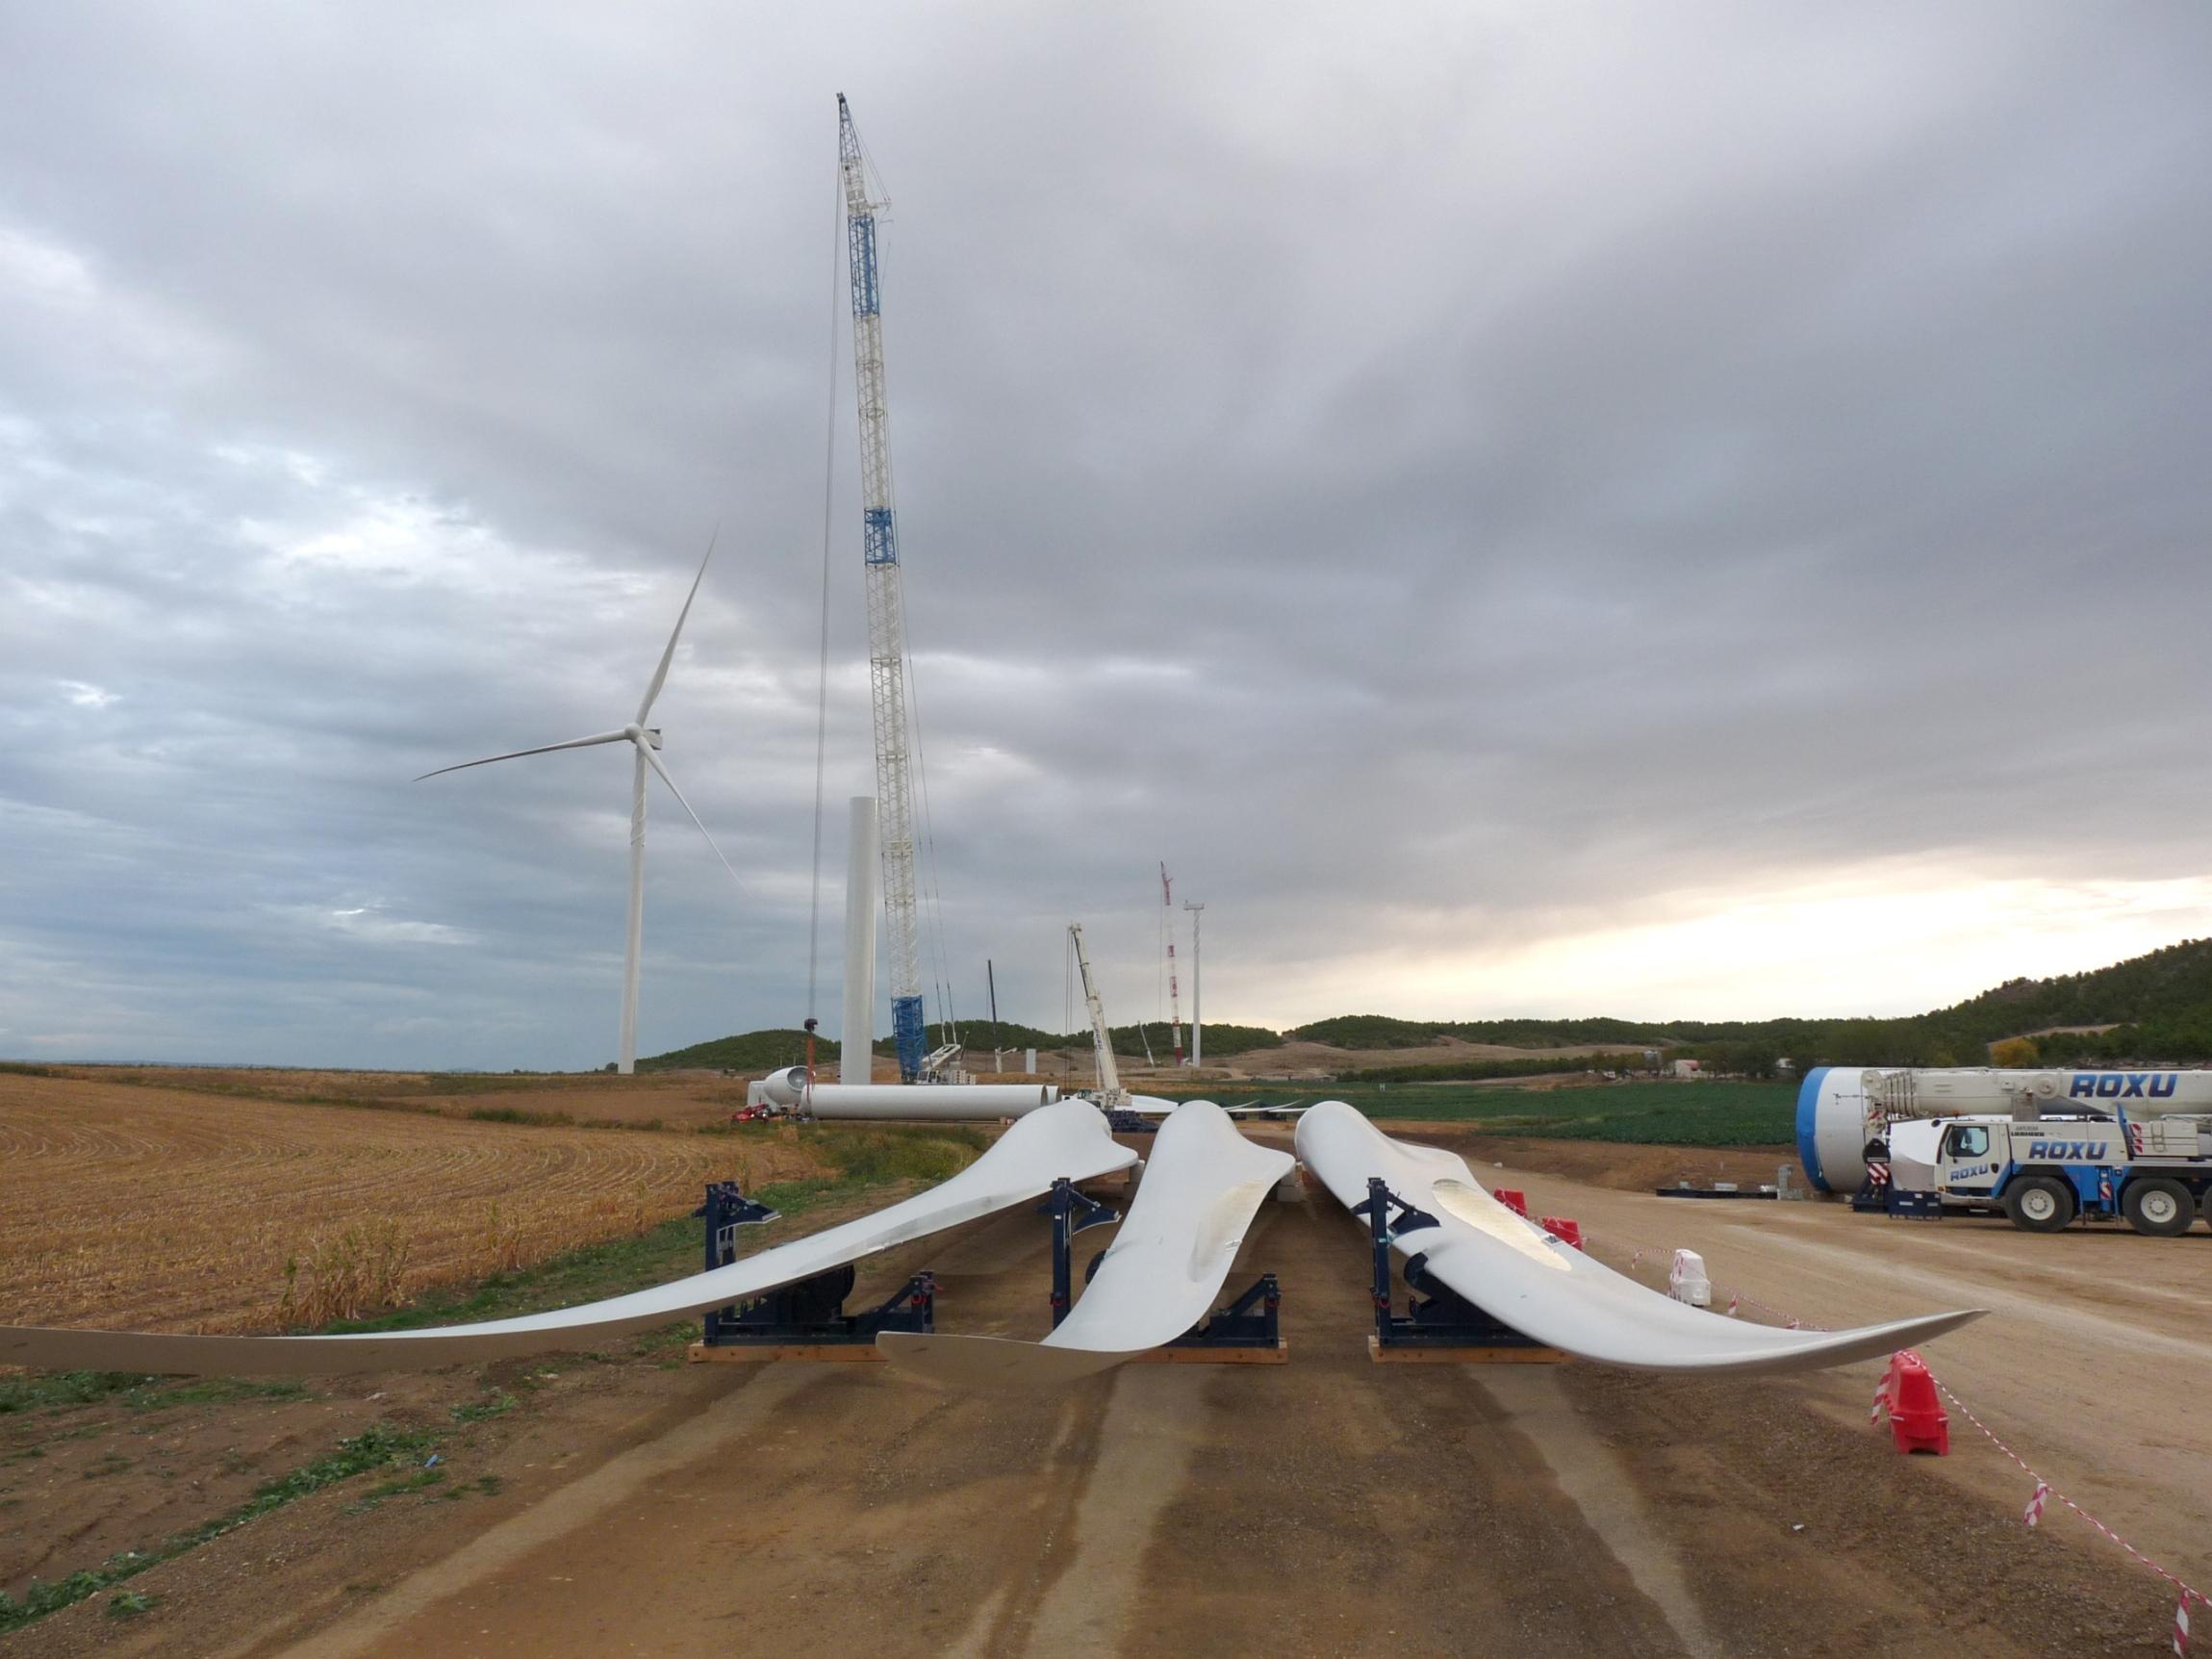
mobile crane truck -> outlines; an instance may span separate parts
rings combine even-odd
[[[2133,1230],[2156,1237],[2179,1237],[2200,1216],[2212,1225],[2212,1071],[1922,1070],[1852,1072],[1823,1067],[1806,1079],[1800,1097],[1799,1138],[1809,1179],[1821,1190],[1867,1186],[1871,1168],[1888,1176],[1894,1193],[1932,1192],[1941,1211],[2001,1212],[2016,1225],[2031,1232],[2058,1232],[2076,1219],[2124,1219]]]
[[[2076,1219],[2123,1219],[2137,1233],[2171,1238],[2186,1233],[2200,1213],[2212,1224],[2212,1117],[2129,1118],[2123,1110],[2110,1119],[2051,1119],[2024,1122],[2006,1117],[1984,1116],[1891,1125],[1893,1180],[1901,1186],[1913,1161],[1906,1151],[1914,1139],[1935,1139],[1931,1187],[1944,1210],[1983,1211],[1999,1208],[2017,1228],[2056,1233]]]

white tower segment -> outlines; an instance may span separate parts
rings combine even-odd
[[[913,809],[909,785],[909,734],[904,691],[903,602],[895,523],[876,240],[876,202],[869,195],[865,159],[843,93],[838,94],[840,166],[847,219],[864,523],[864,570],[869,637],[879,845],[894,1035],[903,1081],[919,1077],[927,1047],[918,941]]]

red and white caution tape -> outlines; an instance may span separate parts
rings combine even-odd
[[[2049,1500],[2054,1499],[2144,1567],[2167,1581],[2179,1594],[2174,1632],[2174,1650],[2179,1659],[2187,1659],[2190,1643],[2190,1609],[2192,1602],[2212,1608],[2212,1598],[2141,1551],[2062,1492],[2055,1490],[1980,1418],[1939,1378],[1933,1378],[1944,1398],[2034,1482],[2034,1488],[2021,1518],[2029,1527],[2038,1526]],[[1784,1321],[1789,1329],[1825,1329],[1819,1325],[1802,1324],[1796,1317],[1743,1292],[1731,1292],[1727,1311],[1733,1316],[1740,1303],[1756,1308]],[[1655,1246],[1637,1246],[1630,1258],[1631,1273],[1645,1256],[1665,1254]],[[1878,1388],[1869,1422],[1878,1422],[1886,1404],[1886,1394]]]
[[[1971,1411],[1940,1378],[1933,1379],[1945,1400],[2036,1483],[2022,1519],[2031,1527],[2038,1523],[2048,1500],[2053,1498],[2143,1566],[2170,1583],[2180,1595],[2176,1652],[2185,1652],[2187,1608],[2191,1601],[2211,1604],[2203,1594],[2144,1553],[2063,1493],[2056,1490]]]

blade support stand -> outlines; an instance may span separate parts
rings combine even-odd
[[[1056,1329],[1072,1307],[1072,1241],[1075,1235],[1091,1227],[1118,1223],[1122,1218],[1120,1212],[1104,1203],[1080,1193],[1067,1177],[1056,1178],[1039,1211],[1052,1218],[1052,1325]],[[1089,1270],[1096,1271],[1096,1258]]]
[[[1233,1301],[1219,1309],[1193,1329],[1165,1345],[1163,1352],[1187,1353],[1194,1350],[1259,1350],[1270,1358],[1287,1357],[1280,1332],[1281,1289],[1275,1273],[1264,1273]]]
[[[1373,1270],[1372,1290],[1376,1327],[1367,1343],[1373,1361],[1486,1361],[1491,1363],[1556,1363],[1566,1356],[1474,1306],[1426,1271],[1426,1253],[1409,1256],[1402,1271],[1409,1290],[1407,1313],[1396,1314],[1390,1249],[1397,1237],[1438,1226],[1437,1219],[1390,1190],[1384,1178],[1369,1178],[1367,1200],[1354,1209],[1369,1222]]]
[[[768,1291],[755,1299],[705,1312],[700,1340],[689,1350],[692,1360],[748,1358],[819,1358],[876,1359],[875,1337],[881,1331],[933,1332],[935,1279],[928,1270],[914,1275],[882,1303],[860,1312],[847,1313],[844,1304],[855,1285],[855,1267],[847,1263]],[[736,1229],[777,1219],[777,1212],[743,1195],[734,1182],[709,1185],[704,1204],[693,1214],[704,1220],[704,1262],[709,1272],[736,1261]]]

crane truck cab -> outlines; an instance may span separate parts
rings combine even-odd
[[[2137,1233],[2169,1238],[2186,1233],[2200,1213],[2212,1224],[2212,1117],[2172,1117],[2131,1122],[2123,1112],[2110,1118],[2019,1118],[1980,1114],[1892,1127],[1893,1144],[1903,1128],[1935,1137],[1931,1181],[1944,1208],[1970,1211],[1998,1209],[2018,1227],[2034,1232],[2059,1232],[2077,1218],[2123,1219]]]

